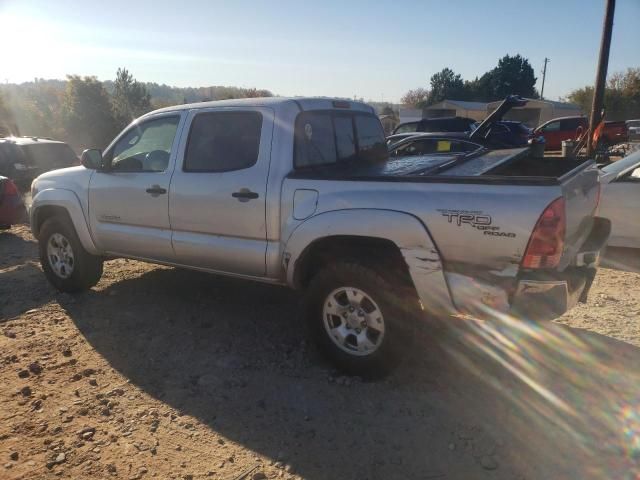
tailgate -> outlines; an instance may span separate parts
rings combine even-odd
[[[600,193],[599,172],[594,161],[587,161],[559,178],[562,194],[565,199],[566,227],[564,252],[558,268],[563,271],[573,261],[590,234],[592,230],[599,200]]]

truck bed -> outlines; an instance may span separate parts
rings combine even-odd
[[[290,174],[288,178],[326,179],[341,180],[452,183],[473,183],[527,185],[558,185],[572,176],[595,165],[594,161],[553,157],[547,158],[535,158],[530,156],[528,148],[486,151],[466,156],[446,155],[432,155],[391,158],[386,162],[377,164],[345,165],[333,165],[329,167],[296,171]]]
[[[366,165],[334,165],[329,168],[319,168],[294,171],[286,178],[301,181],[305,188],[316,188],[320,193],[318,208],[337,208],[330,203],[346,201],[355,209],[360,203],[360,197],[368,194],[379,198],[380,207],[409,212],[422,220],[431,231],[437,245],[441,245],[446,262],[472,262],[468,255],[470,238],[465,235],[475,236],[478,230],[461,227],[453,229],[447,222],[443,223],[444,215],[450,212],[490,216],[492,226],[498,226],[507,237],[481,235],[476,241],[482,244],[481,250],[486,254],[481,262],[502,269],[508,264],[519,263],[534,225],[545,208],[553,201],[562,196],[565,200],[566,225],[565,249],[559,269],[564,269],[571,263],[591,232],[598,199],[599,175],[595,162],[552,158],[542,159],[529,157],[528,149],[484,151],[468,156],[435,155],[392,158],[383,163]],[[460,240],[454,235],[466,232]],[[354,199],[354,189],[359,193]],[[355,188],[352,182],[359,182]]]

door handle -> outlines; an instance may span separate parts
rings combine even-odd
[[[252,199],[256,199],[259,198],[259,194],[255,192],[253,192],[246,188],[241,188],[240,191],[232,193],[232,197],[236,198],[240,201],[242,202],[246,202]]]
[[[156,196],[167,193],[166,189],[161,187],[158,185],[154,185],[146,189],[146,192],[150,194],[155,197]]]

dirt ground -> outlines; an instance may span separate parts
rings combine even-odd
[[[287,290],[124,260],[107,261],[103,278],[96,288],[79,295],[60,294],[47,284],[37,261],[37,247],[25,225],[0,233],[0,473],[2,479],[92,478],[145,479],[260,479],[265,478],[344,479],[640,479],[640,274],[601,268],[588,304],[579,306],[556,323],[533,325],[507,318],[490,324],[452,319],[423,325],[411,355],[394,374],[378,382],[342,377],[330,367],[306,341],[298,312],[298,296]],[[622,252],[608,263],[640,271],[640,253]]]

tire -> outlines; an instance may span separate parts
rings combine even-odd
[[[40,229],[39,238],[39,252],[41,265],[45,275],[49,282],[60,291],[71,293],[86,290],[96,285],[100,279],[103,271],[103,258],[89,254],[83,247],[70,220],[60,216],[55,216],[46,220]],[[65,257],[64,261],[55,262],[54,258],[59,260]],[[52,259],[51,255],[56,255]]]
[[[321,350],[333,364],[346,373],[370,378],[384,375],[397,365],[406,351],[410,348],[415,317],[408,305],[415,303],[401,297],[389,282],[372,269],[356,263],[340,262],[325,267],[311,280],[305,298],[305,314],[309,332]],[[375,324],[381,318],[382,325]]]

